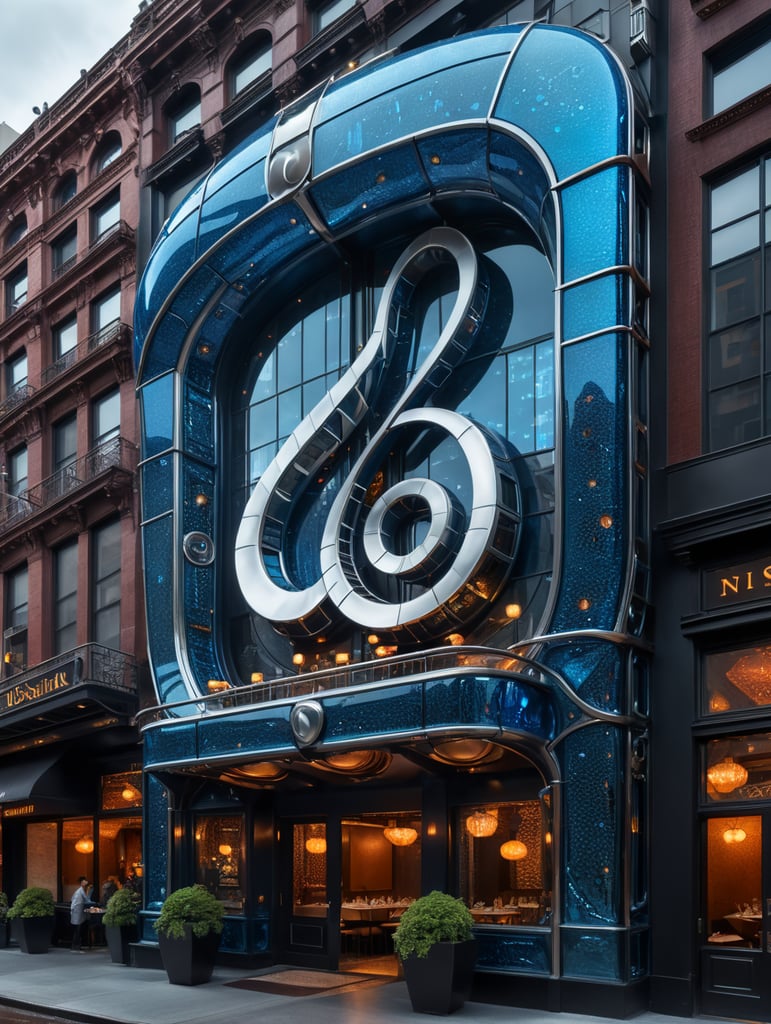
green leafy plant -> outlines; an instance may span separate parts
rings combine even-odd
[[[7,913],[7,918],[27,918],[50,917],[54,916],[54,903],[53,896],[50,890],[40,887],[29,887],[22,890],[17,896]]]
[[[223,907],[212,893],[199,883],[195,885],[179,889],[169,894],[162,906],[159,918],[154,923],[154,927],[160,934],[173,938],[183,938],[185,933],[185,925],[189,924],[194,935],[201,939],[210,933],[219,934],[223,931]]]
[[[473,917],[461,900],[445,893],[436,890],[419,898],[405,910],[393,937],[393,943],[396,951],[403,960],[412,955],[421,958],[426,957],[430,949],[435,943],[464,941],[472,938]]]
[[[115,891],[108,900],[103,919],[104,926],[115,927],[121,927],[135,925],[138,919],[138,912],[141,900],[138,894],[129,889],[123,888]]]
[[[0,924],[6,921],[8,913],[9,901],[6,893],[0,890]]]

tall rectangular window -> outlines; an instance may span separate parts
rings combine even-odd
[[[28,568],[24,566],[6,574],[5,579],[6,588],[5,601],[4,646],[4,660],[6,675],[26,669],[27,659],[28,592]]]
[[[26,261],[6,278],[6,316],[9,316],[17,310],[26,301],[28,288],[28,279]]]
[[[21,388],[27,383],[28,377],[28,363],[26,351],[22,351],[13,355],[6,363],[6,385],[7,393],[11,394]]]
[[[769,433],[771,418],[771,190],[771,157],[763,159],[713,186],[710,191],[710,227],[709,332],[707,358],[707,449],[713,451],[751,441]]]
[[[93,543],[92,554],[93,564],[92,597],[93,621],[92,636],[94,642],[120,651],[121,550],[121,535],[120,522],[116,520],[95,530],[92,539]]]
[[[77,227],[73,225],[53,241],[51,248],[52,254],[52,271],[55,278],[66,272],[75,263],[77,251]]]
[[[9,494],[17,496],[27,489],[28,481],[28,455],[26,446],[23,446],[8,454],[7,473],[7,488]]]
[[[118,324],[120,320],[120,305],[121,295],[119,286],[102,294],[92,303],[91,312],[91,331],[96,345],[101,344]]]
[[[61,547],[54,552],[54,604],[53,613],[54,635],[53,640],[54,654],[60,654],[73,649],[77,644],[77,573],[78,569],[77,548],[76,540]]]
[[[329,0],[331,1],[318,6],[315,12],[314,25],[316,32],[321,32],[341,16],[347,11],[355,6],[355,0]]]
[[[53,357],[55,361],[61,358],[74,350],[77,345],[77,319],[75,314],[73,314],[54,326],[52,333],[53,337]]]
[[[120,194],[118,188],[93,208],[91,219],[91,236],[92,242],[97,241],[118,225],[120,220]]]
[[[120,430],[120,395],[119,390],[115,389],[100,397],[94,401],[92,413],[93,417],[92,425],[93,447],[99,446],[118,437]]]
[[[64,495],[77,485],[77,423],[76,414],[74,413],[64,418],[54,425],[52,438],[53,456],[53,473],[50,490],[48,497],[52,499]]]

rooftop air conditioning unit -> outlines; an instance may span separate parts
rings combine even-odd
[[[630,47],[631,55],[635,63],[640,63],[652,55],[654,48],[654,20],[650,9],[646,1],[632,0],[630,12]]]

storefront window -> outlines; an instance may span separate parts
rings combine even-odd
[[[767,800],[771,795],[771,733],[754,733],[720,738],[707,741],[705,753],[706,758],[704,780],[708,802],[747,800]]]
[[[771,644],[708,654],[705,660],[705,681],[702,712],[706,714],[717,714],[752,708],[771,704]]]
[[[326,826],[322,823],[294,824],[293,838],[293,914],[301,916],[325,916],[327,911],[327,891],[326,887],[327,853]]]
[[[510,925],[534,925],[548,923],[551,907],[550,884],[546,877],[546,848],[552,836],[544,829],[542,807],[538,800],[460,808],[458,830],[460,840],[460,895],[470,908],[477,924]]]
[[[78,886],[78,880],[81,875],[86,876],[90,882],[94,883],[95,848],[93,819],[89,818],[69,819],[62,822],[61,860],[61,883],[63,898],[69,898]],[[93,895],[98,899],[98,893]],[[52,891],[56,894],[56,887]]]
[[[196,815],[195,825],[196,881],[203,885],[223,903],[226,912],[239,913],[243,911],[244,897],[242,876],[243,868],[243,817],[239,815],[226,816]]]
[[[142,806],[142,773],[138,770],[102,776],[102,801],[101,806],[103,811],[123,810]]]
[[[26,885],[48,888],[56,898],[58,890],[58,869],[57,826],[55,822],[32,822],[27,824],[27,856]]]
[[[99,846],[98,870],[99,874],[99,885],[94,898],[103,904],[117,888],[126,886],[140,893],[143,873],[141,842],[141,817],[112,817],[101,819],[98,826]]]
[[[706,929],[707,941],[711,944],[739,946],[758,946],[761,922],[761,872],[762,822],[760,816],[711,818],[707,823],[707,860]]]

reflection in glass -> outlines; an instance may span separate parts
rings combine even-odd
[[[293,903],[293,913],[298,916],[327,917],[327,891],[326,886],[327,852],[326,827],[325,823],[301,823],[293,825],[293,874],[292,881]]]
[[[244,901],[242,875],[243,815],[220,816],[216,815],[196,815],[195,823],[196,882],[203,885],[223,903],[226,912],[239,913],[243,911]]]

